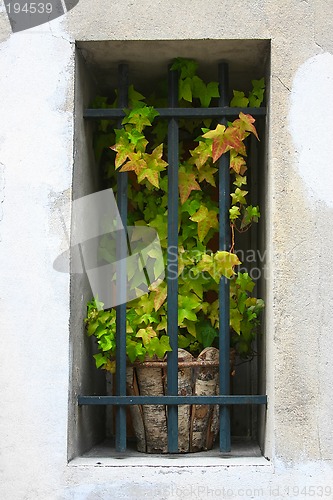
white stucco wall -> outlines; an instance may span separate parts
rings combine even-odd
[[[36,499],[191,498],[229,497],[270,498],[302,497],[301,487],[313,487],[320,498],[320,487],[330,487],[333,498],[333,401],[331,396],[333,305],[330,265],[333,255],[332,185],[333,181],[332,129],[331,122],[333,79],[332,1],[252,0],[157,2],[138,1],[80,0],[79,4],[65,17],[24,32],[12,34],[2,5],[0,12],[0,232],[1,330],[3,338],[0,367],[1,400],[0,421],[0,498],[6,500]],[[67,422],[68,410],[70,287],[69,276],[52,270],[52,261],[66,246],[56,207],[72,197],[74,115],[75,40],[188,39],[271,39],[271,74],[268,166],[269,176],[266,211],[269,264],[267,287],[266,328],[268,405],[265,454],[271,458],[267,465],[259,466],[245,460],[240,463],[224,461],[206,468],[204,462],[180,467],[169,461],[157,467],[128,465],[125,458],[117,468],[67,463]]]

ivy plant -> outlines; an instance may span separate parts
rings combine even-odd
[[[244,358],[251,357],[263,301],[253,296],[255,284],[248,273],[236,271],[241,263],[236,253],[235,234],[248,230],[260,217],[259,207],[248,204],[247,176],[247,139],[250,134],[259,139],[252,115],[241,112],[235,120],[224,125],[206,119],[180,120],[179,196],[178,275],[179,292],[178,301],[178,345],[196,355],[205,347],[218,346],[219,316],[218,285],[222,276],[230,280],[230,314],[231,346]],[[128,209],[128,225],[148,225],[158,232],[166,262],[168,210],[167,201],[168,182],[167,143],[167,122],[159,117],[155,107],[165,105],[165,96],[151,96],[147,99],[130,85],[128,97],[130,101],[120,128],[112,121],[100,120],[94,141],[96,159],[107,187],[117,190],[116,171],[129,172]],[[167,284],[158,280],[148,293],[127,304],[126,331],[126,353],[130,362],[145,360],[145,356],[162,358],[171,350],[167,333]],[[97,297],[88,303],[86,322],[88,335],[96,336],[99,352],[95,355],[96,367],[112,371],[115,367],[116,329],[116,309],[104,310]],[[219,97],[218,82],[205,83],[197,74],[197,63],[193,60],[177,58],[170,69],[179,72],[179,106],[207,107]],[[227,152],[230,156],[231,193],[229,214],[232,245],[229,251],[219,251],[216,244],[219,227],[219,214],[217,190],[218,159]],[[234,91],[230,106],[243,107],[260,107],[264,97],[264,79],[252,81],[253,88],[247,96],[242,91]],[[103,96],[95,99],[94,107],[117,107],[117,94],[112,102]]]

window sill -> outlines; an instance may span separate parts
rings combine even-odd
[[[95,467],[206,467],[241,466],[262,466],[272,468],[272,463],[263,456],[259,447],[257,444],[247,440],[235,440],[232,444],[232,451],[229,453],[221,453],[217,447],[208,452],[202,452],[183,454],[171,454],[164,455],[139,453],[134,449],[129,449],[124,453],[115,452],[110,441],[106,441],[94,447],[87,453],[70,461],[68,465],[74,467],[88,466]]]

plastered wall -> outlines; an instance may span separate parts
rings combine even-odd
[[[333,1],[263,0],[213,0],[155,1],[82,0],[67,16],[30,30],[12,34],[2,3],[0,7],[0,237],[1,323],[0,496],[3,500],[46,499],[183,498],[228,497],[226,488],[237,497],[288,498],[293,488],[316,488],[332,486],[333,441],[331,379],[333,365],[331,264],[333,255],[333,144],[332,137],[333,47],[332,24]],[[61,222],[58,211],[73,195],[73,166],[77,160],[79,143],[74,141],[75,42],[99,40],[178,40],[211,39],[271,39],[267,181],[265,200],[266,240],[268,253],[266,289],[266,388],[269,399],[265,430],[265,454],[270,460],[266,466],[251,465],[251,461],[229,466],[226,462],[206,468],[204,462],[181,467],[170,462],[157,466],[127,466],[125,460],[115,468],[68,464],[68,402],[71,352],[70,335],[70,277],[51,268],[54,258],[68,247],[63,226],[70,226],[70,210]],[[254,487],[263,488],[263,495],[254,491]]]

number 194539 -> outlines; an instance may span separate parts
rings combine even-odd
[[[37,13],[41,14],[45,13],[49,14],[52,13],[52,4],[50,3],[45,3],[41,2],[37,3],[26,3],[22,4],[22,5],[16,2],[16,3],[11,4],[11,3],[6,4],[6,7],[8,14],[14,13],[17,14],[22,13],[29,14],[33,14]]]

